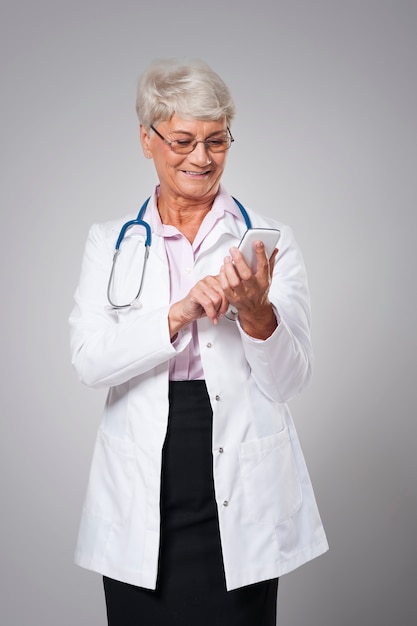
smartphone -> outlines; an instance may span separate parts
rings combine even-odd
[[[278,229],[260,228],[251,228],[245,232],[238,246],[244,257],[246,262],[251,268],[253,273],[256,273],[257,267],[257,261],[254,246],[255,241],[263,241],[268,259],[270,258],[278,242],[281,233]]]

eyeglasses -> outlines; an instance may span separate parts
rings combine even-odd
[[[189,154],[194,151],[198,143],[203,143],[207,151],[214,153],[219,153],[228,150],[234,140],[229,128],[227,128],[227,132],[209,137],[204,140],[197,141],[193,138],[184,137],[177,140],[169,141],[158,132],[152,124],[150,127],[164,142],[164,143],[170,147],[172,151],[178,154]]]

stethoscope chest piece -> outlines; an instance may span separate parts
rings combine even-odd
[[[225,314],[225,316],[228,320],[233,321],[237,321],[238,316],[238,312],[236,308],[230,305],[228,309]]]

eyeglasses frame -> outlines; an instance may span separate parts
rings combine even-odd
[[[172,151],[177,154],[191,154],[195,149],[198,143],[204,143],[206,150],[212,152],[211,148],[207,145],[208,139],[195,141],[190,151],[181,153],[175,151],[172,146],[173,142],[168,141],[151,123],[150,127],[156,134],[165,144],[169,146]],[[230,148],[232,143],[235,141],[233,137],[229,127],[226,128],[229,134],[230,142],[229,146],[223,150],[215,151],[215,153],[220,153],[225,152]]]

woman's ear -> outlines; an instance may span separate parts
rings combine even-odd
[[[152,152],[150,146],[150,137],[149,130],[145,128],[141,123],[140,125],[140,139],[144,155],[147,159],[151,159],[152,157]]]

